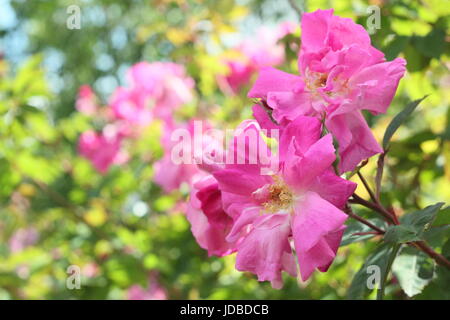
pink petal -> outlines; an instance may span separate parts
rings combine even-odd
[[[405,72],[406,61],[400,57],[392,61],[377,64],[367,67],[350,79],[349,84],[350,88],[358,88],[357,105],[358,109],[364,109],[369,110],[375,114],[385,113],[391,102],[395,94],[400,78],[402,78]]]
[[[236,269],[242,271],[248,271],[257,275],[259,281],[271,281],[273,287],[279,289],[282,285],[281,271],[285,270],[295,276],[296,274],[295,261],[292,255],[288,237],[290,233],[289,215],[283,214],[274,214],[272,215],[265,215],[258,218],[255,222],[251,231],[239,245],[236,262]]]
[[[188,219],[191,224],[191,230],[194,236],[201,247],[208,251],[209,255],[223,256],[229,254],[234,251],[234,245],[226,241],[225,238],[231,228],[232,220],[223,210],[221,206],[221,201],[220,192],[217,187],[217,183],[212,176],[207,176],[195,184],[192,191],[186,214]]]
[[[270,182],[270,178],[268,176],[264,176],[253,174],[247,174],[244,170],[230,169],[223,169],[225,170],[220,170],[213,173],[214,176],[218,181],[220,188],[222,191],[236,194],[250,197],[253,192],[263,186],[267,183]]]
[[[282,123],[286,121],[291,121],[302,115],[308,115],[313,111],[312,107],[311,96],[309,92],[269,92],[267,96],[267,102],[269,106],[273,109],[273,117],[278,123]]]
[[[305,152],[303,156],[295,155],[288,152],[286,155],[285,163],[283,171],[283,178],[288,184],[296,190],[307,190],[315,178],[323,173],[331,166],[335,159],[335,150],[332,142],[332,138],[331,134],[327,134],[315,143]]]
[[[236,242],[239,238],[248,233],[247,226],[254,223],[254,221],[260,217],[261,213],[261,208],[257,206],[246,205],[248,206],[241,211],[240,215],[236,218],[232,228],[226,239],[230,242]]]
[[[284,156],[286,152],[286,148],[290,143],[294,137],[294,142],[296,150],[302,154],[306,153],[309,148],[320,139],[321,132],[322,128],[320,121],[316,118],[303,116],[299,116],[293,121],[288,125],[286,126],[280,139],[280,159],[284,160]]]
[[[316,178],[313,184],[310,188],[310,190],[316,192],[320,197],[329,202],[338,208],[342,209],[345,205],[348,199],[353,193],[357,186],[357,184],[351,181],[342,178],[337,176],[331,168],[324,173]]]
[[[339,143],[340,161],[339,168],[340,172],[352,171],[360,162],[378,153],[382,152],[382,148],[378,144],[360,111],[352,112],[332,117],[326,121],[326,126],[335,137]]]
[[[328,35],[330,21],[333,14],[333,8],[328,10],[319,10],[309,13],[304,13],[302,17],[301,27],[302,31],[302,49],[314,51],[320,50],[324,45]]]
[[[302,87],[300,77],[290,74],[281,71],[271,67],[261,68],[258,78],[252,88],[248,94],[248,97],[253,98],[265,98],[269,92],[287,92],[296,90],[300,87]]]
[[[310,277],[315,268],[320,268],[324,271],[333,260],[335,256],[337,248],[338,238],[335,233],[341,231],[344,223],[347,218],[346,214],[322,198],[317,193],[311,192],[307,192],[303,199],[299,200],[295,207],[295,214],[292,228],[295,247],[299,263],[302,280],[305,281]]]
[[[334,232],[328,234],[324,237],[326,242],[329,247],[334,253],[335,256],[340,245],[344,231],[345,231],[346,227],[344,224],[341,228]],[[332,262],[331,260],[329,263],[324,265],[320,267],[318,267],[319,271],[324,272],[326,272],[330,266]]]
[[[235,132],[235,135],[226,155],[226,168],[241,171],[247,175],[260,175],[262,171],[262,168],[277,167],[277,159],[273,157],[270,149],[264,140],[261,129],[257,122],[252,120],[248,120],[241,123]]]
[[[281,128],[271,120],[268,114],[268,111],[266,110],[261,106],[256,104],[252,107],[253,115],[253,116],[257,121],[261,128],[267,130],[267,136],[270,137],[271,130],[281,130]]]

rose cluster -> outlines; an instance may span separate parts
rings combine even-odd
[[[356,188],[356,184],[343,178],[343,173],[354,170],[360,162],[383,151],[373,135],[362,113],[364,109],[375,115],[386,112],[405,71],[405,60],[398,58],[392,61],[386,61],[383,53],[372,46],[368,33],[352,20],[335,16],[332,9],[303,14],[301,25],[301,44],[298,59],[298,75],[289,74],[272,67],[284,62],[284,48],[280,47],[279,40],[294,30],[293,25],[285,25],[271,37],[261,37],[266,41],[245,41],[237,48],[242,57],[224,60],[230,73],[218,77],[219,87],[226,93],[234,93],[249,81],[254,73],[259,75],[247,96],[255,101],[253,108],[254,120],[244,120],[234,132],[231,142],[225,145],[205,132],[213,127],[204,120],[199,145],[209,150],[199,156],[195,150],[197,146],[192,140],[182,156],[192,160],[184,163],[174,163],[173,152],[177,145],[173,139],[174,132],[181,128],[193,136],[197,135],[194,118],[186,123],[175,122],[173,112],[192,99],[194,83],[182,66],[172,63],[137,63],[128,72],[130,86],[117,88],[106,107],[100,111],[90,87],[82,87],[77,104],[77,110],[92,116],[101,114],[107,123],[101,132],[88,131],[82,134],[79,143],[79,152],[89,159],[100,172],[106,172],[110,165],[123,163],[128,158],[121,148],[122,140],[137,136],[139,128],[147,126],[156,119],[163,121],[163,131],[161,142],[165,154],[155,165],[154,179],[167,193],[176,190],[185,182],[190,188],[190,196],[186,211],[192,232],[197,241],[210,255],[223,256],[236,253],[236,270],[255,273],[260,281],[270,281],[274,288],[282,287],[282,271],[306,281],[316,269],[324,273],[334,260],[344,231],[347,215],[344,210],[348,200]]]
[[[299,75],[292,75],[270,67],[262,69],[248,96],[259,100],[253,108],[255,120],[244,121],[236,131],[233,141],[225,152],[232,158],[244,160],[236,163],[209,166],[205,176],[193,184],[187,216],[192,226],[192,231],[198,242],[211,255],[222,256],[237,252],[236,269],[255,273],[260,281],[270,281],[275,289],[282,286],[282,270],[295,277],[299,271],[302,281],[307,280],[316,269],[323,272],[328,269],[335,257],[345,228],[346,213],[343,211],[348,199],[356,189],[356,184],[341,177],[342,173],[352,170],[363,160],[382,152],[360,110],[367,110],[374,114],[384,113],[392,100],[399,82],[405,71],[405,60],[399,58],[389,62],[385,60],[384,54],[372,46],[368,33],[353,21],[333,15],[333,10],[319,10],[303,16],[301,26],[301,45],[298,61]],[[279,129],[278,153],[275,158],[268,145],[268,129]],[[272,171],[264,170],[262,163],[270,163]],[[248,136],[257,137],[257,143],[248,143]],[[263,161],[262,157],[272,157],[274,161]],[[261,160],[252,163],[252,157]]]
[[[88,130],[80,136],[78,148],[80,154],[90,160],[95,168],[102,173],[106,173],[111,165],[122,164],[128,160],[128,155],[122,147],[124,140],[137,138],[141,130],[150,124],[156,119],[160,120],[169,125],[173,125],[172,116],[173,112],[193,99],[192,89],[195,82],[187,76],[183,66],[174,63],[164,62],[149,63],[141,62],[129,68],[127,76],[129,87],[118,87],[113,93],[106,107],[100,107],[97,102],[97,98],[89,86],[81,86],[76,104],[77,110],[101,122],[103,127],[99,132]]]

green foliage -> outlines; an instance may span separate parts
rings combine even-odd
[[[386,130],[383,139],[383,146],[384,150],[388,150],[389,142],[392,137],[396,131],[406,120],[413,111],[414,111],[421,101],[422,101],[427,97],[424,97],[420,99],[412,102],[407,105],[404,110],[403,110],[393,118]]]
[[[403,291],[410,297],[421,293],[425,286],[429,284],[434,275],[434,270],[435,266],[432,260],[422,252],[408,248],[402,251],[396,259],[392,267],[393,272],[398,280]]]
[[[397,243],[403,243],[423,240],[423,236],[425,231],[430,227],[440,209],[445,203],[437,203],[436,205],[429,206],[422,210],[420,210],[404,215],[401,220],[401,224],[399,225],[390,226],[386,231],[384,238],[384,241],[388,242]]]
[[[345,246],[355,242],[365,241],[374,237],[374,234],[363,234],[374,231],[369,227],[353,219],[349,219],[346,225],[347,225],[340,246]],[[384,225],[383,221],[376,219],[371,220],[369,218],[368,221],[374,225],[379,227],[383,227]]]
[[[231,128],[242,119],[250,116],[251,101],[246,97],[246,88],[234,96],[225,95],[218,88],[217,77],[226,71],[217,52],[227,52],[230,46],[225,40],[254,27],[259,23],[270,24],[287,19],[297,21],[287,3],[272,0],[138,1],[13,1],[11,3],[18,23],[11,27],[0,26],[0,218],[0,299],[124,299],[129,287],[136,284],[147,287],[149,276],[155,274],[170,299],[355,299],[374,298],[374,292],[367,288],[368,266],[379,265],[386,299],[450,299],[450,272],[422,255],[417,249],[403,247],[397,257],[398,244],[423,239],[436,251],[450,258],[450,209],[437,202],[450,199],[450,116],[448,88],[448,24],[449,6],[441,1],[381,1],[381,27],[372,37],[373,44],[386,53],[387,61],[399,56],[406,58],[409,73],[401,82],[397,95],[387,113],[376,118],[366,115],[377,137],[383,137],[383,149],[388,150],[381,196],[383,204],[401,213],[401,207],[406,213],[401,216],[401,226],[389,226],[382,244],[376,242],[382,237],[371,234],[357,235],[371,231],[368,227],[350,219],[336,259],[327,273],[317,273],[306,285],[286,276],[284,290],[273,290],[268,283],[259,283],[254,275],[238,272],[234,269],[234,256],[222,258],[209,257],[196,243],[184,214],[185,190],[166,195],[152,180],[154,161],[161,157],[160,125],[154,124],[131,149],[133,153],[127,166],[113,168],[105,175],[98,174],[88,161],[78,155],[76,146],[79,134],[100,124],[76,112],[74,107],[78,87],[90,83],[100,95],[100,102],[106,105],[108,95],[114,87],[125,82],[123,70],[137,61],[175,61],[184,65],[196,82],[198,101],[182,110],[182,117],[188,118],[196,113]],[[336,14],[352,18],[365,27],[367,20],[365,8],[370,1],[340,1],[308,0],[308,11],[334,7]],[[16,232],[28,228],[34,228],[40,236],[35,243],[20,250],[12,250],[11,241]],[[82,9],[82,30],[65,29],[66,6],[77,3]],[[292,44],[285,53],[288,59],[282,70],[296,72],[298,36],[289,35],[281,41]],[[83,273],[81,290],[66,289],[67,269],[71,265],[79,265]],[[355,212],[382,229],[387,226],[372,213],[355,208]],[[374,165],[372,160],[362,170],[374,176]],[[352,279],[354,266],[362,266]],[[391,262],[394,278],[388,276]]]
[[[389,260],[389,254],[393,247],[386,244],[382,244],[372,251],[372,252],[365,261],[361,268],[357,272],[354,276],[350,286],[347,293],[347,299],[364,299],[369,294],[370,290],[368,285],[369,281],[370,271],[369,267],[374,266],[378,267],[380,271],[380,280],[384,277],[384,273],[381,273],[382,270],[385,270]],[[371,284],[375,284],[373,281]]]

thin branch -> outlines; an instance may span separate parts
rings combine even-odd
[[[360,179],[361,180],[371,199],[374,203],[377,203],[377,199],[374,194],[368,183],[364,177],[361,173],[362,172],[358,171],[357,174]]]
[[[288,0],[289,3],[291,7],[297,14],[299,18],[300,22],[301,22],[303,13],[304,13],[304,6],[301,7],[296,4],[295,0]]]
[[[372,202],[365,200],[354,193],[349,201],[351,203],[362,205],[380,214],[387,219],[387,221],[397,225],[401,224],[394,211],[391,212],[383,206],[380,200],[381,183],[384,165],[384,159],[387,151],[383,152],[378,159],[378,165],[376,177],[376,193],[374,194],[371,189],[366,180],[359,171],[357,173],[369,194]],[[427,245],[424,241],[409,242],[408,245],[412,246],[422,251],[435,260],[437,263],[450,269],[450,261]],[[369,225],[366,220],[354,214],[350,209],[348,214],[354,218],[370,227],[377,232],[380,232],[379,228]]]
[[[352,218],[366,225],[377,232],[379,234],[384,234],[385,232],[385,231],[376,226],[367,220],[359,216],[352,211],[351,207],[347,205],[346,208],[346,210],[344,212],[346,213]]]
[[[354,236],[372,235],[380,235],[381,233],[377,231],[369,231],[367,232],[359,232],[351,234]]]
[[[422,251],[428,255],[432,258],[439,264],[449,269],[450,269],[450,261],[448,260],[442,255],[436,252],[423,241],[416,241],[418,242],[413,242],[409,244],[411,245]]]
[[[377,169],[375,181],[376,182],[375,195],[376,198],[379,203],[380,199],[381,187],[382,176],[383,178],[384,164],[384,159],[386,154],[386,150],[385,152],[381,153],[378,159],[377,164]]]
[[[349,201],[351,203],[358,204],[366,207],[380,214],[385,218],[391,223],[394,224],[398,224],[394,218],[393,219],[393,215],[378,203],[368,202],[370,201],[365,200],[356,194],[354,193]]]
[[[433,259],[439,264],[449,269],[450,269],[450,262],[447,258],[440,254],[435,251],[430,247],[423,241],[418,241],[416,242],[409,242],[408,245],[417,248],[425,253]],[[375,231],[376,233],[381,235],[385,233],[385,231],[379,228],[370,222],[354,213],[353,212],[350,206],[347,205],[344,211],[346,213],[351,217],[360,222],[366,225]],[[371,233],[366,233],[369,234]]]

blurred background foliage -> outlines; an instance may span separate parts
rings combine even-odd
[[[258,283],[254,276],[234,271],[234,256],[221,259],[207,256],[194,240],[179,200],[186,198],[186,189],[165,195],[152,180],[152,162],[162,156],[159,127],[152,125],[133,147],[132,159],[124,166],[112,168],[105,176],[97,173],[86,160],[77,154],[76,145],[79,134],[92,126],[89,120],[74,108],[78,88],[84,84],[91,84],[104,104],[115,87],[124,84],[125,69],[139,61],[172,61],[185,65],[189,74],[196,82],[197,99],[186,108],[231,128],[240,120],[251,116],[251,101],[245,97],[248,87],[233,96],[225,95],[218,87],[215,76],[225,72],[219,58],[244,36],[251,35],[260,25],[273,26],[280,22],[299,20],[288,1],[262,0],[136,0],[130,1],[82,0],[0,0],[0,299],[120,299],[130,297],[130,288],[152,291],[156,284],[165,297],[183,299],[345,299],[352,278],[375,245],[374,241],[353,243],[343,247],[329,272],[315,275],[306,285],[288,277],[282,290],[273,290],[268,283]],[[383,181],[383,202],[400,212],[417,209],[439,201],[450,201],[450,76],[448,20],[450,15],[450,2],[439,0],[387,0],[353,1],[307,0],[307,11],[334,8],[336,14],[351,18],[366,27],[369,5],[378,5],[381,10],[381,28],[371,35],[374,45],[384,51],[388,60],[401,56],[408,61],[408,71],[387,114],[376,117],[366,114],[380,142],[389,120],[410,101],[429,94],[411,119],[395,135],[387,161],[388,169]],[[450,299],[449,274],[438,275],[417,298]],[[66,29],[67,6],[77,4],[82,10],[81,30]],[[83,276],[80,290],[66,289],[67,267],[78,264]],[[281,69],[296,72],[296,53],[286,48],[287,60]],[[394,278],[388,289],[387,298],[406,299]],[[442,214],[434,225],[445,228],[440,237],[449,238],[449,217]],[[364,175],[373,177],[377,159],[371,159],[363,169]],[[298,34],[281,41],[298,41]],[[368,197],[363,188],[358,188],[358,194]],[[372,217],[373,213],[358,211],[363,216]],[[441,253],[445,248],[434,247]]]

